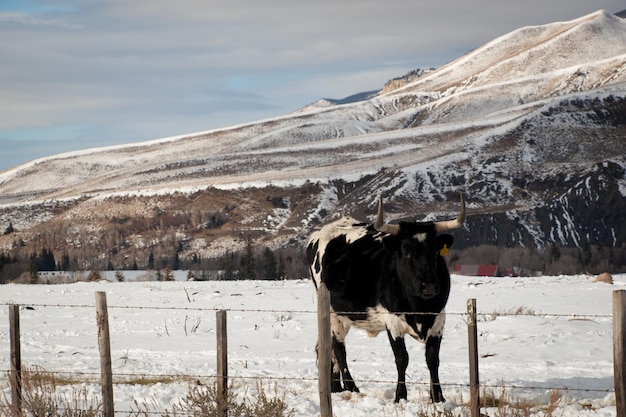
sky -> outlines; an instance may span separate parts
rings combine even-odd
[[[398,0],[321,0],[305,2],[298,0],[77,0],[55,1],[33,0],[0,0],[0,171],[37,158],[73,150],[143,141],[221,128],[287,114],[322,98],[342,98],[356,93],[380,89],[389,80],[413,69],[439,67],[492,40],[517,28],[571,20],[601,9],[613,13],[626,9],[626,0],[551,0],[547,1],[459,0],[418,1]]]

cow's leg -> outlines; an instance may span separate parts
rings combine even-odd
[[[333,348],[331,351],[331,363],[330,365],[331,369],[330,376],[331,388],[331,392],[340,392],[344,390],[341,384],[341,378],[337,361]],[[316,354],[319,361],[319,343],[315,347]],[[333,344],[335,339],[333,338]],[[318,361],[318,367],[319,363]]]
[[[388,336],[393,352],[395,359],[398,375],[398,379],[395,398],[395,402],[398,402],[402,399],[407,399],[407,393],[405,377],[406,377],[406,371],[409,361],[409,356],[405,345],[405,341],[403,337],[394,338],[391,333],[387,331]]]
[[[345,345],[345,343],[337,338],[333,334],[332,341],[332,348],[334,357],[334,361],[332,373],[331,392],[338,392],[342,391],[341,384],[339,379],[340,373],[343,380],[343,390],[355,392],[359,393],[359,391],[348,369]]]
[[[441,337],[437,336],[429,336],[426,341],[426,350],[425,348],[426,361],[430,374],[430,398],[432,402],[445,402],[445,399],[442,393],[438,372],[439,364],[439,354],[441,341]]]

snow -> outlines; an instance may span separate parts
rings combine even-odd
[[[266,387],[274,387],[299,417],[319,414],[315,345],[317,332],[313,284],[309,280],[277,281],[185,282],[186,273],[180,271],[175,282],[134,282],[140,273],[125,272],[127,282],[109,282],[44,285],[3,284],[0,293],[0,322],[8,323],[8,304],[20,304],[22,360],[25,367],[40,366],[50,372],[67,372],[85,380],[84,387],[99,397],[99,362],[95,308],[95,291],[106,292],[111,336],[115,405],[118,415],[126,415],[136,401],[152,403],[156,400],[167,409],[187,392],[188,384],[179,376],[208,383],[216,370],[215,309],[228,309],[228,342],[229,378],[239,395],[251,394],[259,379]],[[408,370],[408,402],[393,404],[396,374],[392,352],[385,337],[370,338],[363,332],[354,329],[347,338],[348,359],[362,394],[333,394],[333,409],[335,416],[414,415],[426,410],[468,415],[468,371],[466,299],[477,298],[481,384],[486,392],[498,396],[503,388],[511,400],[522,399],[537,405],[533,415],[542,415],[541,405],[547,405],[554,389],[560,394],[556,416],[616,416],[613,388],[611,292],[626,288],[626,275],[614,276],[615,285],[594,282],[594,276],[572,276],[505,278],[466,277],[454,275],[442,348],[440,373],[447,402],[442,405],[428,405],[428,374],[422,345],[412,340],[406,341],[411,359]],[[0,327],[0,363],[9,368],[8,325]],[[120,382],[142,376],[157,378],[173,375],[173,381],[136,385]],[[1,373],[0,388],[8,395],[6,373]],[[481,412],[493,416],[498,410],[485,408]]]
[[[281,183],[290,184],[374,173],[384,167],[410,170],[416,165],[428,163],[435,171],[451,136],[457,141],[456,145],[477,141],[472,145],[480,151],[482,139],[499,135],[523,122],[534,109],[558,102],[563,95],[578,93],[590,97],[612,88],[623,96],[626,79],[626,22],[603,11],[599,11],[571,21],[519,29],[496,39],[448,64],[417,79],[400,88],[361,102],[296,112],[283,116],[225,128],[139,143],[83,150],[42,158],[0,173],[0,206],[12,206],[20,202],[85,196],[128,194],[138,190],[144,193],[166,193],[174,191],[203,189],[209,186],[231,188]],[[470,129],[482,128],[479,136],[472,137]]]

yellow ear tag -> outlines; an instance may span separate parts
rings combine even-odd
[[[444,244],[442,249],[440,249],[439,254],[442,256],[446,256],[448,253],[449,252],[446,244]]]

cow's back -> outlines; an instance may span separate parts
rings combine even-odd
[[[308,262],[311,272],[311,276],[317,288],[322,280],[324,258],[328,259],[327,254],[327,248],[330,242],[335,242],[333,247],[336,247],[337,240],[349,243],[362,237],[367,233],[366,227],[360,224],[354,218],[344,217],[325,226],[311,235],[307,249],[307,256]]]
[[[366,310],[376,307],[379,303],[379,293],[382,270],[384,266],[382,244],[377,238],[380,234],[367,225],[350,218],[344,218],[328,225],[312,235],[307,251],[307,255],[312,276],[317,289],[321,281],[325,283],[331,294],[331,305],[334,311],[351,312],[357,313],[349,316],[353,319],[364,319]]]

